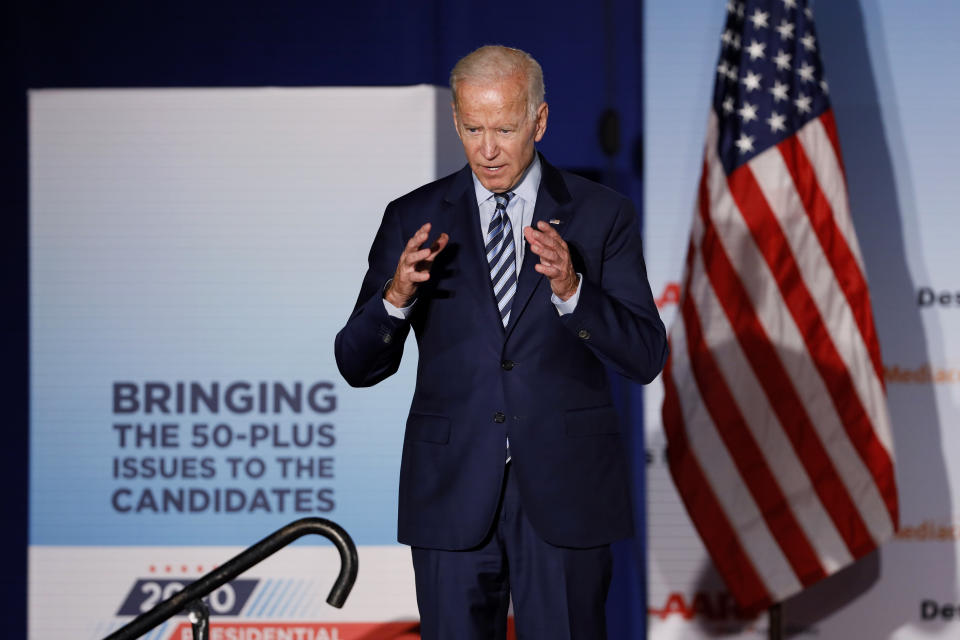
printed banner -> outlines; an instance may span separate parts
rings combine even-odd
[[[349,388],[339,375],[333,357],[333,338],[353,308],[370,245],[387,201],[462,165],[462,152],[449,119],[449,91],[429,87],[336,89],[54,90],[30,93],[31,408],[29,621],[31,638],[101,637],[259,539],[297,518],[320,515],[343,526],[360,547],[361,584],[342,612],[322,603],[339,566],[328,542],[316,539],[279,553],[279,558],[216,592],[209,600],[217,626],[211,637],[248,639],[279,637],[266,629],[289,623],[305,629],[297,638],[361,638],[369,624],[417,619],[408,549],[395,544],[397,480],[403,429],[417,357],[411,348],[399,373],[373,391]],[[149,636],[181,639],[182,619]]]

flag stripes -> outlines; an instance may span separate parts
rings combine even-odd
[[[700,392],[700,399],[709,413],[716,430],[703,430],[698,435],[703,438],[716,434],[722,442],[711,443],[706,453],[727,451],[736,469],[730,471],[730,477],[741,477],[766,525],[796,576],[806,586],[826,576],[769,466],[735,401],[704,334],[692,298],[688,296],[684,299],[681,311],[686,332],[687,352],[693,374]],[[692,273],[697,279],[698,284],[707,282],[700,273],[700,260],[695,258]],[[717,344],[717,353],[725,353],[725,345]],[[697,299],[703,301],[710,296],[704,292],[697,292],[703,295]],[[753,526],[762,531],[758,521]]]
[[[720,503],[696,456],[691,453],[677,392],[671,374],[672,361],[677,358],[677,352],[673,351],[663,373],[665,392],[663,410],[665,431],[670,444],[668,451],[671,471],[678,489],[683,498],[695,526],[698,530],[712,533],[702,539],[718,570],[730,584],[735,585],[735,595],[739,603],[746,608],[756,610],[769,606],[773,601],[765,583],[757,573],[752,558],[748,556],[739,536],[727,517],[727,512]]]
[[[716,235],[709,218],[707,198],[702,198],[700,223],[708,227],[710,236],[702,241],[703,253],[709,256],[706,274],[695,273],[694,281],[710,280],[710,284],[691,291],[690,298],[696,299],[702,316],[710,318],[710,333],[723,333],[718,339],[709,341],[708,348],[715,350],[723,349],[722,378],[729,381],[732,389],[745,389],[735,395],[738,404],[747,416],[755,437],[774,467],[787,495],[803,496],[815,491],[819,500],[805,499],[797,502],[798,516],[809,536],[822,531],[821,539],[810,541],[821,546],[820,556],[825,566],[831,569],[850,560],[849,548],[856,548],[858,539],[870,538],[861,519],[848,516],[855,508],[845,493],[830,491],[840,480],[781,361],[752,308],[750,300]],[[760,429],[769,420],[778,420],[780,429]],[[827,518],[832,519],[837,531],[826,527]],[[721,306],[722,314],[713,311]]]
[[[883,370],[875,328],[870,310],[868,288],[863,272],[855,237],[849,228],[845,234],[837,224],[837,219],[850,220],[844,203],[842,215],[836,217],[834,202],[846,200],[835,194],[828,198],[817,176],[816,168],[836,159],[832,148],[823,146],[824,142],[819,120],[811,121],[812,134],[786,140],[779,145],[782,159],[793,183],[798,187],[793,193],[806,194],[802,201],[803,207],[832,270],[855,317],[859,333],[867,343],[862,346],[869,349],[869,358],[874,367],[877,378],[883,386]],[[804,145],[812,148],[818,164],[812,163],[804,150]],[[840,175],[829,171],[825,175]]]
[[[665,394],[663,417],[669,445],[671,472],[689,512],[717,566],[743,609],[757,610],[799,591],[875,548],[897,526],[897,500],[880,359],[865,280],[852,225],[841,220],[849,211],[834,204],[846,200],[830,111],[810,121],[793,136],[765,150],[728,174],[717,154],[718,115],[711,113],[680,311],[671,332],[671,360],[664,374]],[[835,184],[819,176],[825,166],[837,170]]]

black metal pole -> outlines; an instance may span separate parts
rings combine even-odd
[[[190,602],[187,607],[188,617],[192,626],[193,640],[209,640],[209,609],[203,601],[198,599]]]
[[[358,568],[357,549],[351,538],[339,525],[323,518],[304,518],[289,524],[250,547],[221,566],[188,585],[183,590],[164,601],[105,638],[105,640],[133,640],[184,610],[191,601],[201,599],[298,538],[308,534],[319,534],[331,540],[338,549],[341,562],[340,571],[326,601],[336,608],[342,607],[356,579]]]
[[[778,602],[769,607],[768,612],[768,640],[783,640],[782,604]]]

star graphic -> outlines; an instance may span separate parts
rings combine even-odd
[[[723,75],[721,76],[726,76],[729,68],[725,60],[721,60],[718,65],[717,70],[718,74]]]
[[[790,69],[792,55],[781,50],[778,50],[778,54],[773,59],[778,69],[778,70],[785,71]]]
[[[762,11],[758,8],[757,8],[754,13],[749,19],[753,24],[755,29],[766,28],[769,26],[767,21],[769,17],[769,13]]]
[[[783,0],[785,8],[788,9],[796,9],[797,7],[796,0]]]
[[[732,113],[734,110],[734,102],[733,98],[728,96],[723,102],[722,105],[723,111],[728,114]]]
[[[788,100],[788,85],[775,80],[774,86],[768,91],[773,95],[775,102],[779,102],[782,100]]]
[[[813,73],[815,68],[807,63],[804,63],[797,71],[797,72],[801,79],[805,82],[814,82],[814,77]]]
[[[753,136],[749,136],[745,133],[741,133],[740,137],[735,143],[735,144],[741,153],[747,153],[754,150],[753,144],[754,138]]]
[[[815,39],[812,34],[808,34],[799,40],[803,45],[807,51],[815,51]]]
[[[811,106],[811,97],[806,96],[802,93],[800,93],[798,98],[794,102],[797,108],[800,113],[809,113],[812,111]]]
[[[767,44],[758,42],[756,40],[752,40],[750,45],[747,48],[747,52],[749,55],[751,60],[755,60],[759,58],[765,58],[764,50]]]
[[[731,46],[733,39],[734,35],[731,29],[726,29],[723,33],[721,37],[722,42],[726,46]]]
[[[729,65],[727,72],[727,78],[729,81],[736,82],[738,75],[738,68],[734,65]]]
[[[757,112],[757,105],[752,105],[745,101],[743,105],[738,112],[744,123],[746,123],[757,119],[756,110]]]
[[[748,69],[746,76],[741,81],[744,85],[748,93],[760,89],[760,80],[762,76]]]
[[[826,80],[825,79],[820,81],[820,86],[824,94],[829,94],[829,86]]]
[[[794,32],[795,24],[789,22],[785,19],[783,19],[778,27],[776,27],[776,30],[779,34],[781,39],[785,40],[794,38]]]
[[[766,119],[767,124],[769,125],[772,133],[776,133],[778,131],[786,131],[785,122],[785,116],[773,111],[770,117]]]
[[[808,20],[813,20],[813,12],[811,8],[810,7],[806,7],[805,9],[804,7],[804,13]]]

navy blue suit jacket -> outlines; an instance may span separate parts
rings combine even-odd
[[[603,544],[631,535],[632,518],[625,450],[619,433],[623,425],[613,407],[605,366],[646,384],[660,372],[667,355],[666,336],[647,281],[637,217],[630,201],[612,190],[551,166],[545,160],[533,221],[550,221],[569,245],[576,270],[584,276],[576,312],[561,317],[552,303],[549,281],[533,269],[539,258],[526,247],[509,325],[504,330],[497,312],[482,244],[479,213],[469,166],[389,203],[372,246],[357,305],[335,342],[336,361],[345,380],[353,386],[373,385],[397,371],[408,331],[414,329],[419,351],[416,386],[406,424],[400,476],[398,538],[401,543],[437,549],[464,549],[478,545],[491,528],[501,487],[507,436],[524,508],[538,535],[557,546],[585,547]],[[430,243],[441,231],[450,234],[449,244],[438,256],[407,321],[388,316],[382,301],[383,286],[393,275],[405,243],[424,222],[432,222]]]

